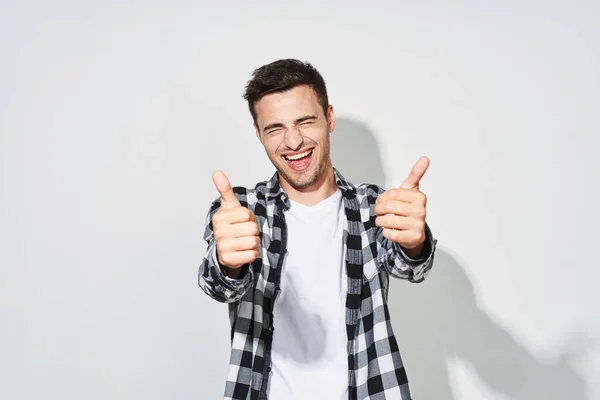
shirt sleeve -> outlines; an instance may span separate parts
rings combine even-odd
[[[412,282],[418,283],[423,281],[427,276],[433,265],[434,258],[437,241],[433,236],[430,227],[426,224],[425,229],[426,233],[425,246],[422,256],[416,260],[408,257],[400,245],[384,237],[382,228],[377,229],[377,241],[379,242],[377,259],[379,265],[384,267],[391,276],[402,279],[406,279]]]

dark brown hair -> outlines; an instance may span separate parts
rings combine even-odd
[[[255,108],[255,103],[268,94],[287,91],[297,86],[304,85],[311,87],[315,91],[319,103],[322,107],[326,117],[329,103],[325,81],[321,75],[310,63],[301,61],[294,59],[281,59],[260,67],[253,72],[251,80],[247,83],[243,97],[247,100],[249,109],[255,123],[257,118]]]

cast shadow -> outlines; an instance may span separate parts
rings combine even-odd
[[[493,390],[513,400],[586,400],[586,382],[571,365],[568,353],[555,363],[545,363],[536,359],[506,331],[477,306],[474,288],[463,268],[440,243],[431,273],[423,283],[417,284],[392,280],[388,302],[393,326],[407,371],[413,397],[419,400],[455,400],[449,379],[448,361],[458,359],[469,364],[480,380]],[[372,132],[363,123],[347,118],[337,118],[335,131],[331,137],[331,154],[334,165],[348,179],[356,184],[367,182],[384,186],[386,181],[378,145]],[[431,226],[435,236],[435,223]]]

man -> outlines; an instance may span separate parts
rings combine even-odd
[[[432,266],[436,243],[425,221],[427,197],[419,191],[419,182],[429,165],[427,157],[420,159],[400,187],[386,191],[374,185],[353,186],[333,167],[330,157],[330,135],[335,125],[334,111],[328,100],[325,82],[319,72],[309,64],[294,60],[280,60],[258,68],[248,83],[245,93],[257,136],[277,171],[269,181],[258,183],[254,188],[232,187],[224,173],[216,170],[212,179],[221,196],[212,205],[208,214],[205,235],[208,248],[199,270],[199,284],[208,295],[221,302],[229,303],[232,346],[225,398],[262,400],[319,399],[335,400],[354,399],[411,399],[407,378],[391,326],[387,304],[388,281],[390,276],[421,282]]]

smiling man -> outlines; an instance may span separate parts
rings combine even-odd
[[[389,276],[420,283],[432,268],[436,243],[426,222],[426,197],[419,189],[419,183],[430,163],[426,157],[418,160],[402,184],[387,191],[370,184],[352,185],[332,164],[330,157],[330,136],[335,126],[335,113],[329,102],[325,83],[319,72],[309,64],[294,60],[279,60],[256,69],[245,92],[256,133],[276,171],[270,180],[258,183],[254,188],[232,187],[223,171],[213,173],[213,181],[220,195],[209,210],[205,235],[208,247],[199,270],[199,284],[207,294],[218,301],[228,303],[231,325],[231,347],[230,366],[225,391],[225,399],[278,400],[303,399],[349,400],[358,399],[411,399],[407,377],[390,321],[387,300]]]

